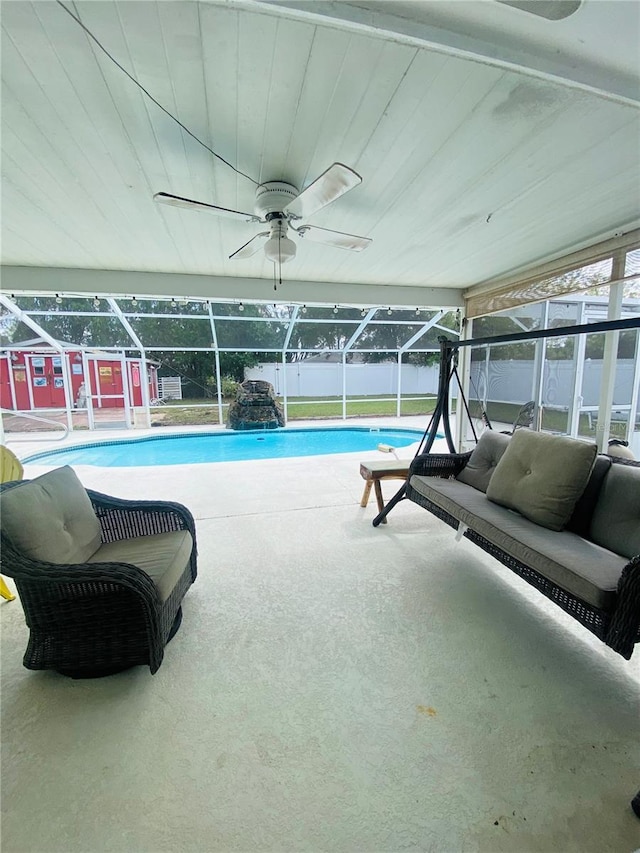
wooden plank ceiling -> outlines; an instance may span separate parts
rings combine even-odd
[[[120,63],[193,133],[256,181],[287,180],[302,189],[334,161],[344,162],[363,175],[363,184],[313,217],[311,224],[373,237],[373,245],[361,254],[302,242],[286,273],[298,280],[464,289],[638,223],[638,105],[523,73],[329,20],[295,15],[280,8],[201,2],[77,2],[70,7]],[[246,261],[230,261],[227,257],[261,227],[154,204],[153,192],[163,191],[241,210],[253,210],[254,184],[217,160],[149,100],[96,46],[56,2],[11,2],[2,7],[2,263],[8,265],[183,273],[270,279],[274,271],[261,252]]]

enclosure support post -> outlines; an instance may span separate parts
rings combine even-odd
[[[288,397],[287,372],[286,351],[283,350],[281,354],[282,368],[282,385],[283,407],[285,421],[285,425],[288,421]]]
[[[579,435],[581,407],[584,401],[582,390],[583,388],[584,366],[586,346],[586,335],[578,335],[574,345],[573,367],[573,384],[569,422],[569,435],[575,438]],[[580,325],[584,323],[585,307],[585,303],[580,303],[578,307],[578,317],[576,322]]]
[[[603,358],[601,386],[596,434],[596,444],[600,453],[607,446],[610,429],[615,377],[619,331],[606,331]],[[615,320],[621,316],[624,283],[616,281],[624,276],[625,252],[618,252],[614,257],[611,278],[615,283],[610,284],[609,300],[607,320]]]
[[[546,340],[540,337],[535,344],[534,369],[532,398],[535,402],[536,406],[535,426],[537,430],[541,430],[544,410],[544,401],[543,397],[544,389],[544,370],[546,354]],[[543,329],[548,327],[548,302],[543,303],[543,310],[540,322]]]
[[[346,404],[347,385],[346,380],[346,353],[344,350],[342,353],[342,419],[346,420],[347,417]]]
[[[147,428],[151,427],[150,395],[149,388],[148,364],[144,347],[141,350],[141,364],[140,368],[141,378],[141,386],[142,402],[145,412],[145,424]]]
[[[467,440],[467,425],[469,421],[467,414],[467,410],[463,403],[460,395],[458,395],[456,405],[456,448],[461,449]],[[470,376],[471,370],[471,348],[463,348],[460,354],[459,363],[460,371],[462,378],[462,389],[461,393],[468,401],[469,397]],[[465,323],[464,319],[461,331],[461,339],[470,339],[473,335],[473,320],[469,319]]]

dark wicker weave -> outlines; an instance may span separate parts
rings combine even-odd
[[[171,531],[188,530],[194,540],[189,563],[168,599],[162,603],[154,582],[138,566],[122,563],[98,563],[65,565],[35,561],[18,552],[7,538],[1,535],[1,571],[15,580],[31,636],[22,662],[28,669],[52,669],[78,677],[105,674],[145,663],[154,674],[162,663],[165,645],[180,624],[182,599],[196,577],[196,537],[194,520],[187,508],[177,503],[154,501],[127,501],[87,490],[100,524],[102,543]],[[0,491],[20,486],[19,482],[0,484]]]
[[[463,535],[517,574],[568,613],[624,658],[630,659],[636,642],[640,642],[640,555],[633,557],[626,566],[619,581],[615,603],[610,611],[599,609],[572,594],[529,567],[470,529],[466,529]],[[455,529],[459,527],[459,521],[427,498],[411,486],[410,480],[413,475],[444,477],[455,477],[462,469],[471,454],[430,455],[416,457],[412,463],[406,487],[406,497],[429,511]],[[639,462],[613,458],[612,463],[640,466]]]

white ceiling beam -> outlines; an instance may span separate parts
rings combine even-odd
[[[638,104],[638,66],[636,46],[638,18],[634,3],[591,3],[561,27],[522,11],[487,2],[463,3],[434,0],[381,0],[350,2],[343,0],[225,0],[226,4],[264,13],[270,7],[281,15],[309,21],[329,21],[332,26],[394,40],[398,43],[423,47],[507,70],[516,70],[538,78],[599,95],[621,103]],[[602,32],[613,12],[620,35],[617,51],[611,49],[610,42]],[[206,0],[218,4],[221,0]]]
[[[382,285],[359,283],[340,283],[317,281],[283,281],[275,294],[271,280],[170,273],[36,267],[2,266],[0,272],[4,292],[71,293],[111,296],[160,296],[253,301],[356,305],[365,307],[380,304],[404,307],[458,308],[463,306],[462,293],[458,289],[418,286]]]

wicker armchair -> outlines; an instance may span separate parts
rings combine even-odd
[[[72,469],[65,466],[36,479],[0,484],[0,527],[2,572],[14,579],[31,634],[23,661],[28,669],[52,669],[76,678],[104,676],[135,665],[146,664],[154,674],[162,663],[165,647],[181,623],[181,601],[196,577],[196,537],[193,516],[183,505],[168,502],[123,500],[84,489]]]

